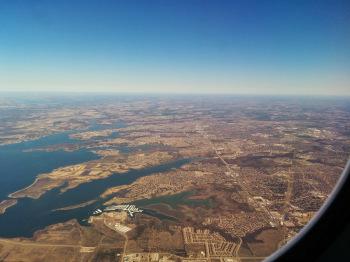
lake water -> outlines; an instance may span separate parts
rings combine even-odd
[[[100,158],[92,152],[85,150],[80,150],[71,152],[67,152],[62,150],[50,152],[40,151],[25,152],[27,150],[44,147],[50,145],[69,143],[76,143],[76,141],[69,139],[69,133],[62,133],[41,138],[37,140],[10,145],[0,146],[0,201],[6,199],[7,195],[18,190],[30,185],[38,174],[50,172],[54,169],[65,166]]]
[[[0,201],[6,199],[7,195],[31,184],[35,179],[38,174],[50,172],[54,169],[64,166],[71,165],[100,158],[89,150],[78,150],[70,152],[62,150],[57,150],[50,152],[43,150],[27,151],[34,149],[41,149],[50,146],[66,144],[78,144],[84,142],[79,140],[70,138],[69,135],[74,132],[71,131],[70,131],[49,135],[35,140],[22,142],[20,143],[0,146]],[[102,125],[95,122],[97,121],[91,121],[89,129],[91,131],[96,131],[111,128],[118,128],[125,127],[125,123],[120,122],[110,125]],[[117,132],[112,136],[118,136]]]
[[[132,170],[123,174],[115,174],[107,178],[83,184],[71,190],[61,193],[59,188],[54,189],[44,194],[38,199],[24,198],[19,200],[17,204],[7,209],[4,215],[0,215],[0,237],[31,237],[36,230],[41,229],[49,225],[67,221],[74,218],[80,221],[87,218],[96,208],[100,207],[108,199],[100,199],[99,195],[109,188],[115,186],[129,184],[140,177],[150,175],[157,172],[164,172],[180,166],[190,161],[185,159],[172,162],[140,170]],[[8,194],[30,185],[38,174],[49,172],[56,168],[92,160],[98,158],[98,156],[86,150],[81,150],[70,152],[60,150],[51,152],[41,151],[24,152],[30,149],[44,147],[57,144],[70,143],[79,143],[79,141],[70,139],[68,132],[44,137],[36,140],[10,145],[0,146],[0,200],[6,199]],[[67,206],[79,204],[93,199],[97,199],[97,201],[89,205],[75,209],[60,211],[52,211]]]
[[[18,204],[7,209],[6,213],[0,216],[0,237],[31,236],[37,230],[49,225],[69,220],[75,218],[81,221],[91,215],[94,210],[102,205],[108,199],[99,199],[95,203],[76,209],[61,211],[52,211],[55,209],[95,199],[107,189],[114,186],[129,184],[136,180],[137,178],[159,172],[164,172],[173,168],[177,168],[189,161],[187,160],[180,160],[140,170],[133,170],[123,174],[116,174],[104,179],[98,180],[88,183],[83,184],[71,190],[61,193],[59,188],[49,191],[40,198],[36,199],[25,198],[20,200]]]

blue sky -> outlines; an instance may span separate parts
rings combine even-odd
[[[0,91],[25,91],[130,92],[210,93],[267,94],[297,94],[350,95],[350,1],[310,1],[304,0],[278,1],[224,1],[186,0],[136,1],[132,0],[118,1],[61,0],[57,1],[35,0],[2,0],[0,4]]]

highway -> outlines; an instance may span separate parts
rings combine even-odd
[[[247,200],[248,203],[248,200],[255,202],[254,204],[255,208],[258,207],[266,213],[274,223],[274,224],[278,224],[278,221],[274,218],[266,207],[261,204],[261,203],[256,201],[250,194],[248,189],[246,187],[242,181],[239,181],[238,177],[234,174],[230,166],[221,156],[218,152],[215,146],[210,139],[208,134],[205,133],[204,129],[202,129],[201,128],[203,137],[208,140],[208,141],[212,147],[213,150],[217,156],[222,162],[226,167],[230,175],[234,180],[241,188],[243,190],[239,191],[239,194],[242,194],[243,198]]]
[[[275,217],[272,216],[272,215],[266,207],[262,205],[262,203],[256,201],[251,195],[246,187],[243,182],[238,179],[238,176],[235,175],[232,170],[229,164],[222,157],[218,152],[218,151],[206,132],[205,132],[203,128],[198,125],[197,126],[197,130],[201,130],[199,131],[198,131],[203,137],[205,139],[209,142],[212,148],[216,155],[226,167],[227,170],[229,174],[234,180],[234,182],[238,184],[241,188],[243,190],[239,191],[239,193],[242,197],[244,199],[249,203],[253,201],[254,203],[254,208],[258,207],[260,211],[261,210],[266,213],[273,223],[277,226],[278,222]],[[235,250],[235,254],[237,258],[238,257],[238,253],[241,245],[242,244],[242,240],[240,237],[239,240],[238,246]]]

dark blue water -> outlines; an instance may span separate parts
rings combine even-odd
[[[7,209],[4,215],[0,215],[0,237],[31,237],[36,230],[41,229],[49,225],[69,220],[74,218],[81,221],[89,217],[94,210],[109,199],[100,199],[99,196],[110,187],[127,184],[131,183],[140,177],[152,174],[156,172],[164,172],[173,168],[177,168],[190,160],[180,160],[173,162],[140,170],[133,170],[124,174],[116,174],[101,180],[97,180],[84,184],[60,194],[60,188],[54,189],[44,194],[38,199],[24,198],[19,200],[17,204]],[[5,146],[0,146],[0,200],[7,199],[7,195],[25,187],[31,184],[35,179],[38,174],[50,172],[56,168],[88,161],[99,157],[88,150],[66,151],[61,150],[53,151],[28,151],[28,150],[44,148],[55,145],[81,143],[80,140],[69,139],[69,135],[73,132],[65,132],[58,134],[50,135],[39,139]],[[76,205],[91,200],[98,200],[89,205],[75,209],[60,211],[52,211],[56,209],[72,205]],[[109,125],[101,125],[94,123],[89,130],[100,130],[112,127]],[[113,127],[123,127],[124,123],[120,123]],[[166,218],[163,214],[153,214],[162,218]],[[122,147],[124,152],[130,150]],[[112,135],[117,137],[117,133]]]
[[[47,152],[44,150],[37,150],[33,151],[33,149],[43,149],[57,145],[68,144],[79,144],[84,142],[76,139],[72,139],[68,136],[74,132],[72,131],[68,131],[66,132],[49,135],[36,140],[28,141],[10,145],[0,146],[0,201],[6,199],[7,195],[25,187],[31,184],[35,179],[38,174],[50,172],[54,169],[65,166],[92,160],[99,158],[97,155],[87,150],[79,150],[67,152],[63,150],[59,150]],[[119,121],[110,125],[102,125],[93,120],[90,124],[89,131],[95,131],[112,128],[117,128],[126,127],[125,123]],[[115,132],[112,137],[117,137],[119,133]]]
[[[61,193],[59,188],[52,190],[48,192],[38,199],[33,199],[27,198],[20,200],[18,204],[7,209],[4,215],[0,215],[0,237],[18,237],[20,236],[31,237],[36,230],[41,229],[49,225],[69,220],[74,218],[80,221],[89,217],[96,208],[100,207],[106,200],[97,197],[109,188],[115,186],[129,184],[136,180],[137,178],[159,172],[164,172],[173,168],[177,168],[190,161],[186,159],[183,159],[161,165],[140,170],[133,170],[123,174],[116,174],[104,179],[86,183],[64,193]],[[80,208],[70,210],[58,211],[52,211],[55,209],[88,201],[97,198],[97,202]]]
[[[5,146],[0,146],[0,201],[5,199],[7,195],[31,184],[35,179],[38,174],[50,172],[54,169],[65,166],[79,163],[99,158],[98,156],[87,150],[80,150],[71,152],[67,152],[62,150],[50,152],[38,151],[26,152],[25,150],[40,148],[45,146],[66,143],[76,143],[77,141],[69,139],[69,133],[62,133],[41,138],[37,140],[24,142]]]

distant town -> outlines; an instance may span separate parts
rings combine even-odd
[[[13,177],[25,179],[26,183],[13,186],[13,190],[4,187],[0,192],[6,192],[0,198],[0,260],[21,261],[29,255],[34,262],[39,256],[47,261],[59,256],[62,260],[144,262],[156,261],[215,262],[261,261],[283,245],[300,231],[320,208],[334,187],[347,161],[350,150],[350,111],[345,100],[319,100],[315,98],[241,97],[204,96],[183,98],[173,97],[96,98],[89,104],[78,98],[63,101],[42,99],[37,103],[3,101],[0,105],[0,154],[8,156],[3,165],[1,187]],[[41,162],[33,166],[33,159],[41,158]]]

